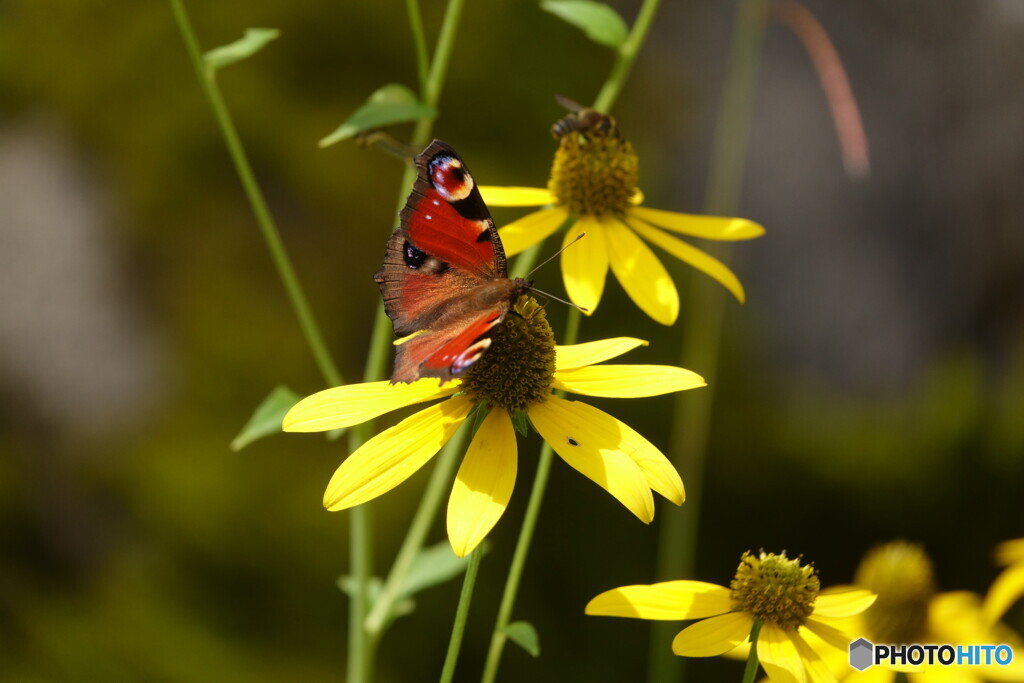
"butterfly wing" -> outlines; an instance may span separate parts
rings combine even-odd
[[[415,160],[418,176],[401,215],[401,223],[388,240],[384,263],[376,278],[397,337],[416,336],[398,345],[392,382],[409,382],[424,376],[434,376],[446,381],[468,369],[490,342],[490,334],[503,317],[515,287],[507,278],[505,255],[497,231],[470,172],[456,152],[444,142],[435,139]]]

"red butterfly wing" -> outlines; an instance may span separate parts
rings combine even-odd
[[[387,313],[392,320],[396,336],[418,335],[398,347],[393,382],[409,382],[424,376],[435,376],[447,381],[470,366],[490,342],[489,337],[508,309],[510,299],[524,289],[522,281],[508,281],[504,253],[497,231],[471,174],[454,149],[437,139],[416,159],[418,176],[401,216],[401,224],[389,238],[384,264],[375,277],[380,286]]]

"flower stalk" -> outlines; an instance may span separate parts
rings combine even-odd
[[[454,622],[450,641],[440,679],[441,683],[451,683],[453,678],[465,628],[474,586],[482,554],[481,546],[479,546],[470,554]]]
[[[757,651],[757,639],[763,624],[762,620],[756,620],[750,634],[750,651],[746,663],[742,683],[754,683],[759,666]]]

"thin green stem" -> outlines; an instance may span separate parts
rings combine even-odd
[[[679,468],[687,488],[687,501],[682,510],[664,504],[656,574],[660,581],[693,577],[701,508],[703,478],[714,397],[714,391],[727,297],[719,284],[693,271],[685,308],[698,323],[684,327],[680,364],[700,372],[708,383],[707,388],[692,395],[680,395],[676,398],[669,453],[677,454]],[[733,27],[731,50],[722,95],[721,113],[716,128],[704,209],[707,214],[733,215],[737,210],[752,114],[764,24],[765,0],[741,0]],[[649,683],[667,683],[680,680],[684,662],[665,647],[674,632],[670,624],[656,624],[651,641]],[[728,248],[717,249],[714,255],[728,262]]]
[[[759,666],[757,651],[757,640],[763,624],[760,620],[756,620],[751,630],[750,637],[750,649],[741,683],[754,683]]]
[[[617,51],[617,56],[611,72],[595,100],[593,107],[597,110],[606,113],[611,109],[623,88],[638,54],[645,40],[648,31],[659,6],[661,0],[645,0],[639,11],[629,34]]]
[[[530,496],[506,581],[494,628],[482,678],[482,683],[493,683],[497,675],[504,646],[507,640],[506,628],[510,621],[522,576],[539,515],[550,472],[553,456],[553,449],[545,442],[540,452],[537,469]],[[573,344],[577,341],[581,313],[573,307],[569,312],[563,344]]]
[[[406,0],[406,7],[410,23],[416,55],[418,80],[421,92],[425,88],[428,76],[429,62],[425,37],[418,0]]]
[[[365,622],[365,629],[375,638],[379,638],[390,619],[392,609],[396,601],[401,597],[412,561],[422,547],[439,510],[445,494],[449,489],[458,459],[464,451],[470,431],[468,420],[437,456],[435,465],[402,545],[390,570],[381,592]]]
[[[203,92],[218,124],[242,185],[307,343],[320,370],[328,385],[334,386],[342,383],[342,377],[328,351],[317,323],[254,174],[245,151],[216,81],[214,72],[205,66],[198,40],[181,0],[170,0],[171,7]]]
[[[451,683],[453,678],[469,611],[470,604],[477,574],[482,554],[481,546],[479,545],[471,552],[465,575],[453,626],[449,645],[440,679],[441,683]]]

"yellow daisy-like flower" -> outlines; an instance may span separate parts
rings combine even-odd
[[[819,650],[839,648],[844,651],[855,638],[837,626],[841,621],[867,609],[876,600],[873,592],[855,587],[837,587],[822,591],[816,570],[810,565],[801,565],[800,560],[787,558],[785,553],[775,554],[762,552],[757,555],[745,552],[729,588],[699,581],[684,580],[620,587],[597,595],[586,607],[586,614],[661,620],[702,619],[681,631],[672,642],[673,653],[682,656],[716,656],[728,653],[746,642],[756,622],[762,624],[757,640],[757,654],[762,667],[773,682],[835,681]],[[811,633],[818,638],[809,641]]]
[[[631,299],[648,315],[661,324],[673,325],[679,313],[679,297],[674,283],[656,254],[646,245],[645,240],[717,280],[742,302],[745,294],[740,281],[725,264],[670,233],[721,241],[747,240],[762,235],[765,229],[749,220],[684,214],[644,207],[637,185],[637,158],[630,143],[615,133],[568,134],[562,137],[555,156],[548,188],[508,187],[479,187],[486,203],[491,206],[545,207],[499,229],[506,255],[511,256],[547,238],[561,227],[572,225],[565,233],[563,246],[585,232],[587,237],[560,254],[565,289],[573,302],[592,313],[600,303],[609,266]]]
[[[922,644],[983,645],[1006,644],[1021,653],[1020,639],[1003,624],[993,624],[986,616],[980,596],[968,591],[937,593],[932,563],[921,546],[902,541],[896,541],[877,547],[866,554],[855,575],[856,584],[877,593],[878,599],[868,610],[844,625],[848,630],[859,634],[876,644]],[[905,674],[911,683],[981,683],[985,681],[1024,681],[1024,663],[1016,659],[1008,666],[930,666],[908,667]],[[893,683],[898,673],[890,668],[872,667],[860,673],[849,667],[845,657],[837,657],[835,669],[850,672],[843,680],[852,683]]]
[[[674,467],[654,445],[628,426],[595,407],[553,395],[552,389],[589,396],[630,398],[657,395],[705,386],[698,374],[678,367],[654,365],[595,365],[647,343],[639,339],[617,338],[556,347],[543,310],[532,298],[522,297],[500,326],[489,349],[461,378],[441,386],[435,378],[393,385],[386,381],[341,386],[323,391],[299,401],[283,419],[284,431],[313,432],[352,426],[402,407],[441,398],[447,399],[418,412],[367,441],[341,464],[328,484],[323,503],[330,510],[343,510],[370,500],[394,488],[422,467],[454,434],[476,405],[488,409],[468,448],[457,475],[448,504],[447,530],[454,552],[461,557],[472,551],[500,519],[511,497],[517,470],[517,449],[513,418],[525,414],[536,430],[568,464],[605,489],[646,524],[654,518],[653,490],[678,505],[684,502],[683,482]]]
[[[1024,538],[1002,542],[996,549],[996,559],[998,564],[1007,567],[996,579],[991,586],[985,599],[984,610],[986,617],[993,622],[998,621],[1012,605],[1024,595]]]

